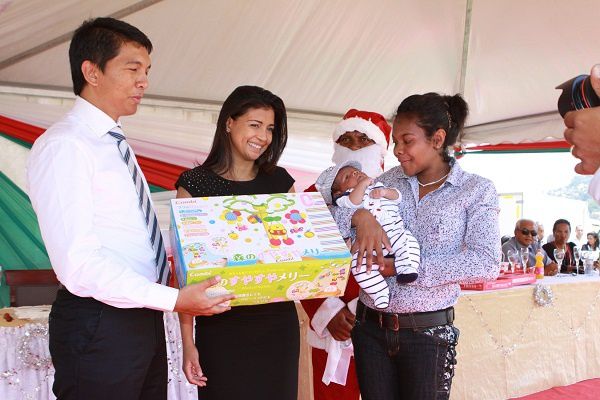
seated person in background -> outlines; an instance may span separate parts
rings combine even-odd
[[[374,184],[372,179],[361,171],[361,164],[354,161],[350,161],[330,167],[317,178],[316,186],[323,196],[326,203],[353,209],[365,208],[375,217],[387,234],[391,244],[394,261],[398,283],[407,283],[415,281],[418,276],[418,269],[420,262],[420,246],[412,234],[405,227],[402,219],[398,212],[398,205],[402,199],[400,193],[397,189],[387,188],[379,182]],[[357,253],[354,253],[351,270],[358,284],[373,300],[376,307],[383,309],[389,307],[390,293],[387,283],[376,267],[369,270],[366,265],[366,258],[363,258],[362,265],[357,266]],[[384,257],[388,251],[384,249]]]
[[[521,248],[527,248],[529,255],[529,267],[533,266],[535,262],[535,256],[539,246],[535,239],[537,235],[537,227],[532,220],[525,219],[521,219],[516,222],[514,233],[516,235],[502,245],[502,251],[505,259],[508,259],[508,251],[511,250],[517,253],[521,251]],[[541,252],[544,257],[545,275],[554,275],[557,269],[557,265],[546,253],[542,248]]]
[[[536,221],[537,231],[537,235],[538,236],[534,237],[534,241],[537,242],[538,246],[543,246],[541,245],[545,244],[544,238],[544,234],[545,232],[544,227],[542,223],[538,221],[537,223]]]
[[[596,251],[598,250],[598,246],[599,238],[597,233],[595,232],[591,232],[587,234],[587,243],[583,245],[581,249],[584,251]]]
[[[564,250],[564,258],[560,267],[560,271],[557,269],[556,273],[550,273],[551,276],[559,272],[568,273],[571,267],[575,265],[575,260],[573,256],[573,250],[576,245],[572,242],[567,242],[570,236],[571,228],[569,221],[565,219],[557,219],[553,226],[553,240],[543,245],[543,248],[551,259],[556,262],[554,251],[556,249],[560,249]]]
[[[583,234],[584,231],[582,226],[581,225],[577,225],[575,229],[575,238],[574,242],[576,246],[580,248],[587,243],[587,239]]]
[[[593,253],[592,257],[594,260],[594,268],[598,268],[600,264],[600,257],[599,238],[597,232],[589,232],[587,235],[587,243],[581,247],[582,252],[592,252]],[[583,253],[582,254],[583,259]]]

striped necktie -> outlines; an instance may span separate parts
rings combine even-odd
[[[144,217],[150,237],[150,241],[154,250],[155,260],[157,267],[158,278],[157,282],[167,286],[170,276],[165,249],[157,218],[150,201],[149,194],[149,189],[142,178],[142,174],[138,165],[133,156],[133,152],[127,142],[120,128],[117,127],[107,133],[117,140],[117,146],[121,154],[123,159],[129,170],[139,198],[139,203],[140,209]]]

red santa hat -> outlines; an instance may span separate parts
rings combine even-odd
[[[391,127],[382,115],[374,112],[356,110],[351,108],[344,116],[342,121],[337,124],[333,134],[333,141],[336,142],[340,136],[347,132],[357,131],[365,134],[377,144],[382,149],[382,153],[386,152],[390,139]]]

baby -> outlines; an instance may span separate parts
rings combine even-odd
[[[402,199],[399,190],[384,187],[381,183],[373,183],[373,179],[362,173],[360,162],[349,161],[326,169],[318,178],[315,185],[323,197],[326,203],[355,209],[364,208],[371,212],[386,232],[392,247],[392,254],[383,248],[384,255],[393,254],[398,283],[408,283],[417,279],[420,260],[420,246],[410,231],[404,228],[403,220],[398,212],[398,205]],[[352,272],[358,284],[373,300],[376,307],[382,309],[389,307],[390,295],[389,288],[384,278],[378,271],[376,266],[369,272],[366,268],[366,261],[364,257],[361,268],[357,266],[357,256],[355,252],[352,263]]]

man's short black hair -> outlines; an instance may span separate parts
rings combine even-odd
[[[571,226],[569,221],[565,219],[557,219],[554,223],[553,228],[553,232],[556,230],[557,226],[561,224],[566,224],[568,227],[570,233],[571,230]]]
[[[103,72],[107,62],[118,55],[121,47],[124,43],[131,42],[136,43],[146,48],[149,54],[152,50],[152,44],[148,37],[137,28],[125,22],[112,18],[97,18],[84,21],[82,25],[76,30],[71,41],[69,52],[70,65],[73,84],[73,92],[79,96],[85,84],[85,80],[81,68],[82,63],[87,59],[96,65]]]

